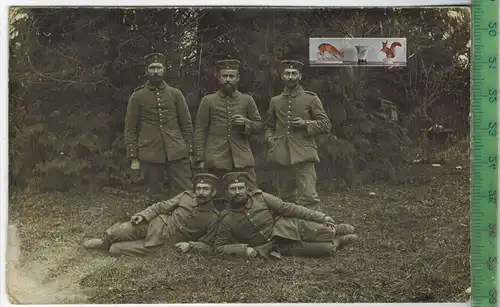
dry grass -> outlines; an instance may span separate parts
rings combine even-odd
[[[412,166],[412,176],[405,184],[394,186],[379,184],[363,187],[354,191],[320,191],[324,202],[322,210],[333,215],[340,222],[354,223],[362,239],[359,243],[340,252],[336,257],[319,259],[287,258],[281,261],[235,259],[227,256],[184,255],[168,248],[153,256],[139,259],[125,258],[115,259],[98,252],[87,252],[80,245],[83,239],[94,236],[114,222],[126,219],[128,215],[142,209],[144,203],[133,195],[108,192],[89,195],[51,194],[19,194],[11,197],[9,220],[16,223],[20,233],[22,256],[18,272],[31,272],[29,278],[36,280],[37,286],[49,291],[78,292],[80,296],[55,297],[53,302],[124,303],[144,303],[301,302],[462,302],[469,299],[464,289],[470,286],[469,195],[469,170],[467,161],[462,161],[463,170],[456,170],[454,164],[435,167],[420,164]],[[27,301],[30,294],[33,302],[33,290],[15,292],[19,301]],[[9,278],[10,285],[16,282]]]

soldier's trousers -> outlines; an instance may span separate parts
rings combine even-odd
[[[293,241],[284,239],[280,240],[274,244],[274,249],[281,254],[285,256],[308,257],[323,257],[330,256],[334,254],[336,250],[336,245],[334,241],[326,242],[315,242]]]
[[[294,203],[315,210],[317,209],[320,201],[319,196],[316,190],[316,176],[315,163],[300,163],[289,166],[278,166],[278,186],[280,198],[285,201]]]
[[[142,223],[138,225],[134,225],[130,222],[118,223],[106,230],[105,240],[110,244],[109,252],[114,256],[145,256],[158,251],[163,246],[163,242],[159,241],[154,242],[152,247],[150,243],[146,247],[146,237],[148,232],[161,233],[165,226],[164,222],[161,218],[157,217],[152,219],[149,223]]]
[[[169,161],[165,163],[150,163],[141,161],[141,165],[144,169],[144,174],[148,189],[148,196],[152,198],[153,201],[158,201],[168,199],[184,191],[193,189],[191,165],[189,158],[185,158],[179,160]],[[163,188],[164,174],[165,170],[171,183],[170,188],[168,193],[165,193]]]

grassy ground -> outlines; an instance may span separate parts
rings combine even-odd
[[[278,261],[236,259],[226,256],[185,255],[167,248],[153,257],[139,259],[123,258],[116,259],[97,252],[89,252],[80,247],[83,239],[95,236],[114,222],[126,220],[128,216],[144,208],[144,203],[135,196],[110,190],[93,194],[78,195],[64,194],[18,194],[12,196],[9,206],[9,221],[17,229],[21,253],[20,262],[9,267],[8,281],[10,293],[20,302],[54,303],[147,303],[298,302],[462,302],[470,299],[464,291],[470,284],[469,195],[469,167],[467,159],[460,164],[464,169],[456,169],[458,161],[438,167],[422,164],[413,164],[411,178],[403,184],[395,186],[377,184],[363,187],[354,191],[329,189],[320,190],[323,202],[322,210],[334,216],[337,221],[354,224],[362,238],[360,242],[338,253],[335,257],[318,259],[288,258]],[[17,240],[13,234],[10,240],[10,251],[14,252]]]

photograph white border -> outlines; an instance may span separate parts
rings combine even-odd
[[[283,7],[300,9],[318,7],[343,8],[396,7],[443,6],[470,6],[472,1],[462,0],[359,0],[355,1],[347,0],[311,0],[307,1],[301,0],[276,0],[272,1],[266,0],[257,0],[249,2],[238,0],[213,0],[209,2],[201,0],[194,0],[190,1],[184,0],[167,1],[110,0],[104,1],[90,0],[85,1],[79,0],[69,1],[55,0],[7,0],[2,9],[0,17],[4,24],[0,30],[2,42],[1,57],[2,76],[0,106],[1,128],[0,145],[1,149],[0,166],[1,173],[0,180],[1,209],[0,214],[0,242],[1,246],[0,261],[2,265],[0,281],[0,306],[110,306],[99,304],[65,305],[14,305],[10,303],[7,295],[6,272],[6,257],[8,214],[8,105],[8,28],[8,14],[9,6],[69,6],[73,7],[82,6],[113,7],[120,7],[131,6],[135,7],[152,6],[164,7],[169,6],[176,6],[191,7],[195,6],[214,7]],[[301,306],[370,307],[394,306],[411,307],[471,307],[470,301],[466,303],[354,303],[350,304],[328,303],[316,304],[312,303],[254,304],[203,304],[202,306],[210,307],[215,306]],[[119,306],[200,306],[202,304],[120,304]]]

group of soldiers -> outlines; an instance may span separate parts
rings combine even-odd
[[[261,118],[254,99],[249,95],[238,91],[240,61],[231,59],[217,62],[217,74],[220,84],[219,91],[203,97],[199,106],[194,129],[185,97],[180,90],[169,85],[164,81],[165,59],[163,54],[153,53],[145,57],[147,82],[134,90],[129,100],[125,120],[125,137],[127,156],[131,161],[131,169],[143,169],[153,203],[149,207],[133,216],[128,222],[116,224],[106,230],[102,237],[84,241],[84,248],[105,250],[114,255],[148,255],[167,245],[172,245],[184,252],[195,251],[210,253],[220,252],[250,257],[280,258],[284,255],[307,256],[320,256],[331,255],[346,245],[359,240],[352,225],[335,223],[333,218],[317,210],[319,202],[316,186],[315,164],[319,162],[315,135],[330,132],[331,123],[317,94],[303,89],[301,85],[303,63],[291,60],[282,61],[280,71],[286,88],[281,94],[271,98],[265,122]],[[255,168],[255,162],[249,142],[249,136],[263,132],[268,147],[267,160],[278,168],[279,198],[259,189]],[[163,179],[165,170],[169,177],[171,198],[163,193]],[[224,210],[218,210],[214,203],[222,198],[226,204]]]

